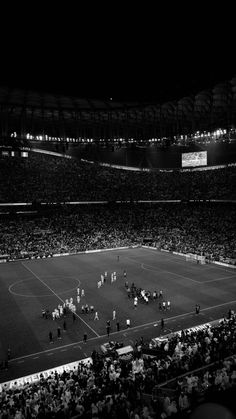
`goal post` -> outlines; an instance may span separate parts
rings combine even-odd
[[[197,255],[192,253],[188,253],[187,255],[186,253],[186,262],[191,262],[195,263],[204,264],[206,263],[206,259],[205,256],[201,255]]]

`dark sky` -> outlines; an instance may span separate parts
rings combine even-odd
[[[231,79],[236,73],[234,54],[230,44],[231,36],[216,24],[209,31],[208,22],[194,21],[184,18],[173,23],[169,19],[165,20],[165,25],[161,25],[162,17],[155,8],[155,19],[151,21],[152,11],[148,12],[148,21],[144,16],[136,22],[133,16],[129,19],[124,19],[124,9],[119,20],[113,10],[106,18],[105,14],[102,20],[97,19],[95,23],[87,20],[76,11],[76,19],[73,19],[73,10],[69,18],[55,19],[54,15],[47,16],[46,12],[35,14],[35,19],[26,19],[24,23],[8,28],[1,52],[0,85],[5,85],[49,93],[55,93],[80,97],[117,100],[151,101],[162,102],[181,98],[186,95],[196,94],[200,90],[212,87],[219,82]]]

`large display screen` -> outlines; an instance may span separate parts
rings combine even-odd
[[[206,166],[207,164],[207,151],[199,151],[201,152],[182,153],[182,167],[187,167]]]
[[[21,157],[27,158],[28,156],[28,151],[21,151]]]

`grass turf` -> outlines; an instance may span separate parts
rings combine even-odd
[[[89,339],[106,334],[106,320],[111,319],[111,332],[116,331],[116,321],[112,321],[112,310],[116,310],[121,329],[126,329],[126,318],[131,319],[131,327],[137,327],[141,334],[147,324],[158,321],[163,317],[172,317],[195,311],[195,303],[200,303],[201,310],[210,310],[213,319],[226,314],[229,308],[236,309],[236,274],[235,270],[214,265],[200,265],[188,262],[182,257],[169,253],[140,248],[135,249],[119,250],[29,261],[20,261],[0,265],[1,324],[0,329],[0,359],[4,359],[9,345],[15,358],[49,349],[49,330],[56,337],[58,324],[63,329],[63,318],[57,321],[43,319],[41,315],[42,308],[47,308],[51,311],[67,298],[73,297],[76,302],[77,287],[85,289],[85,295],[77,309],[78,316],[74,324],[71,315],[66,316],[67,333],[63,335],[63,345],[81,341],[86,331]],[[128,299],[124,284],[123,273],[126,269],[129,284],[134,282],[136,286],[152,291],[162,289],[164,298],[171,300],[171,310],[163,314],[158,308],[158,304],[152,301],[147,305],[139,303],[134,311],[133,301]],[[112,271],[117,271],[117,281],[111,285],[109,280],[103,287],[97,289],[97,282],[106,270],[110,276]],[[99,321],[94,321],[94,315],[88,314],[81,314],[81,305],[87,303],[94,306],[100,317]]]

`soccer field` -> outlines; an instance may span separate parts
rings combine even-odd
[[[0,310],[1,314],[0,333],[0,359],[6,358],[7,347],[11,348],[11,360],[9,364],[9,370],[0,372],[0,381],[27,374],[90,356],[92,348],[99,349],[101,344],[108,341],[106,333],[106,321],[111,319],[111,340],[121,341],[125,344],[131,344],[142,335],[147,340],[162,334],[221,318],[231,309],[236,310],[236,271],[232,269],[211,264],[203,265],[187,262],[180,256],[144,248],[108,251],[53,258],[12,262],[0,265]],[[148,305],[141,303],[134,309],[133,300],[128,299],[123,273],[126,269],[128,282],[149,291],[162,290],[164,298],[171,301],[171,310],[164,312],[159,311],[158,302],[150,301]],[[41,312],[43,308],[53,311],[59,304],[72,297],[76,301],[77,290],[78,286],[86,292],[77,308],[77,317],[74,323],[71,314],[59,320],[43,319]],[[98,290],[97,283],[104,271],[117,273],[117,281],[111,284],[109,280]],[[81,304],[93,305],[99,316],[99,321],[94,321],[94,314],[81,314]],[[116,321],[112,321],[112,312],[115,308],[120,325],[120,332],[116,332]],[[165,320],[165,329],[161,332],[159,324],[162,316]],[[53,331],[54,345],[49,344],[49,331]],[[201,308],[199,316],[195,314],[195,304],[199,303]],[[57,328],[60,324],[62,339],[57,340]],[[82,342],[84,333],[88,336],[87,346]],[[128,317],[131,321],[131,329],[125,328]],[[66,321],[67,331],[63,331],[63,320]]]

